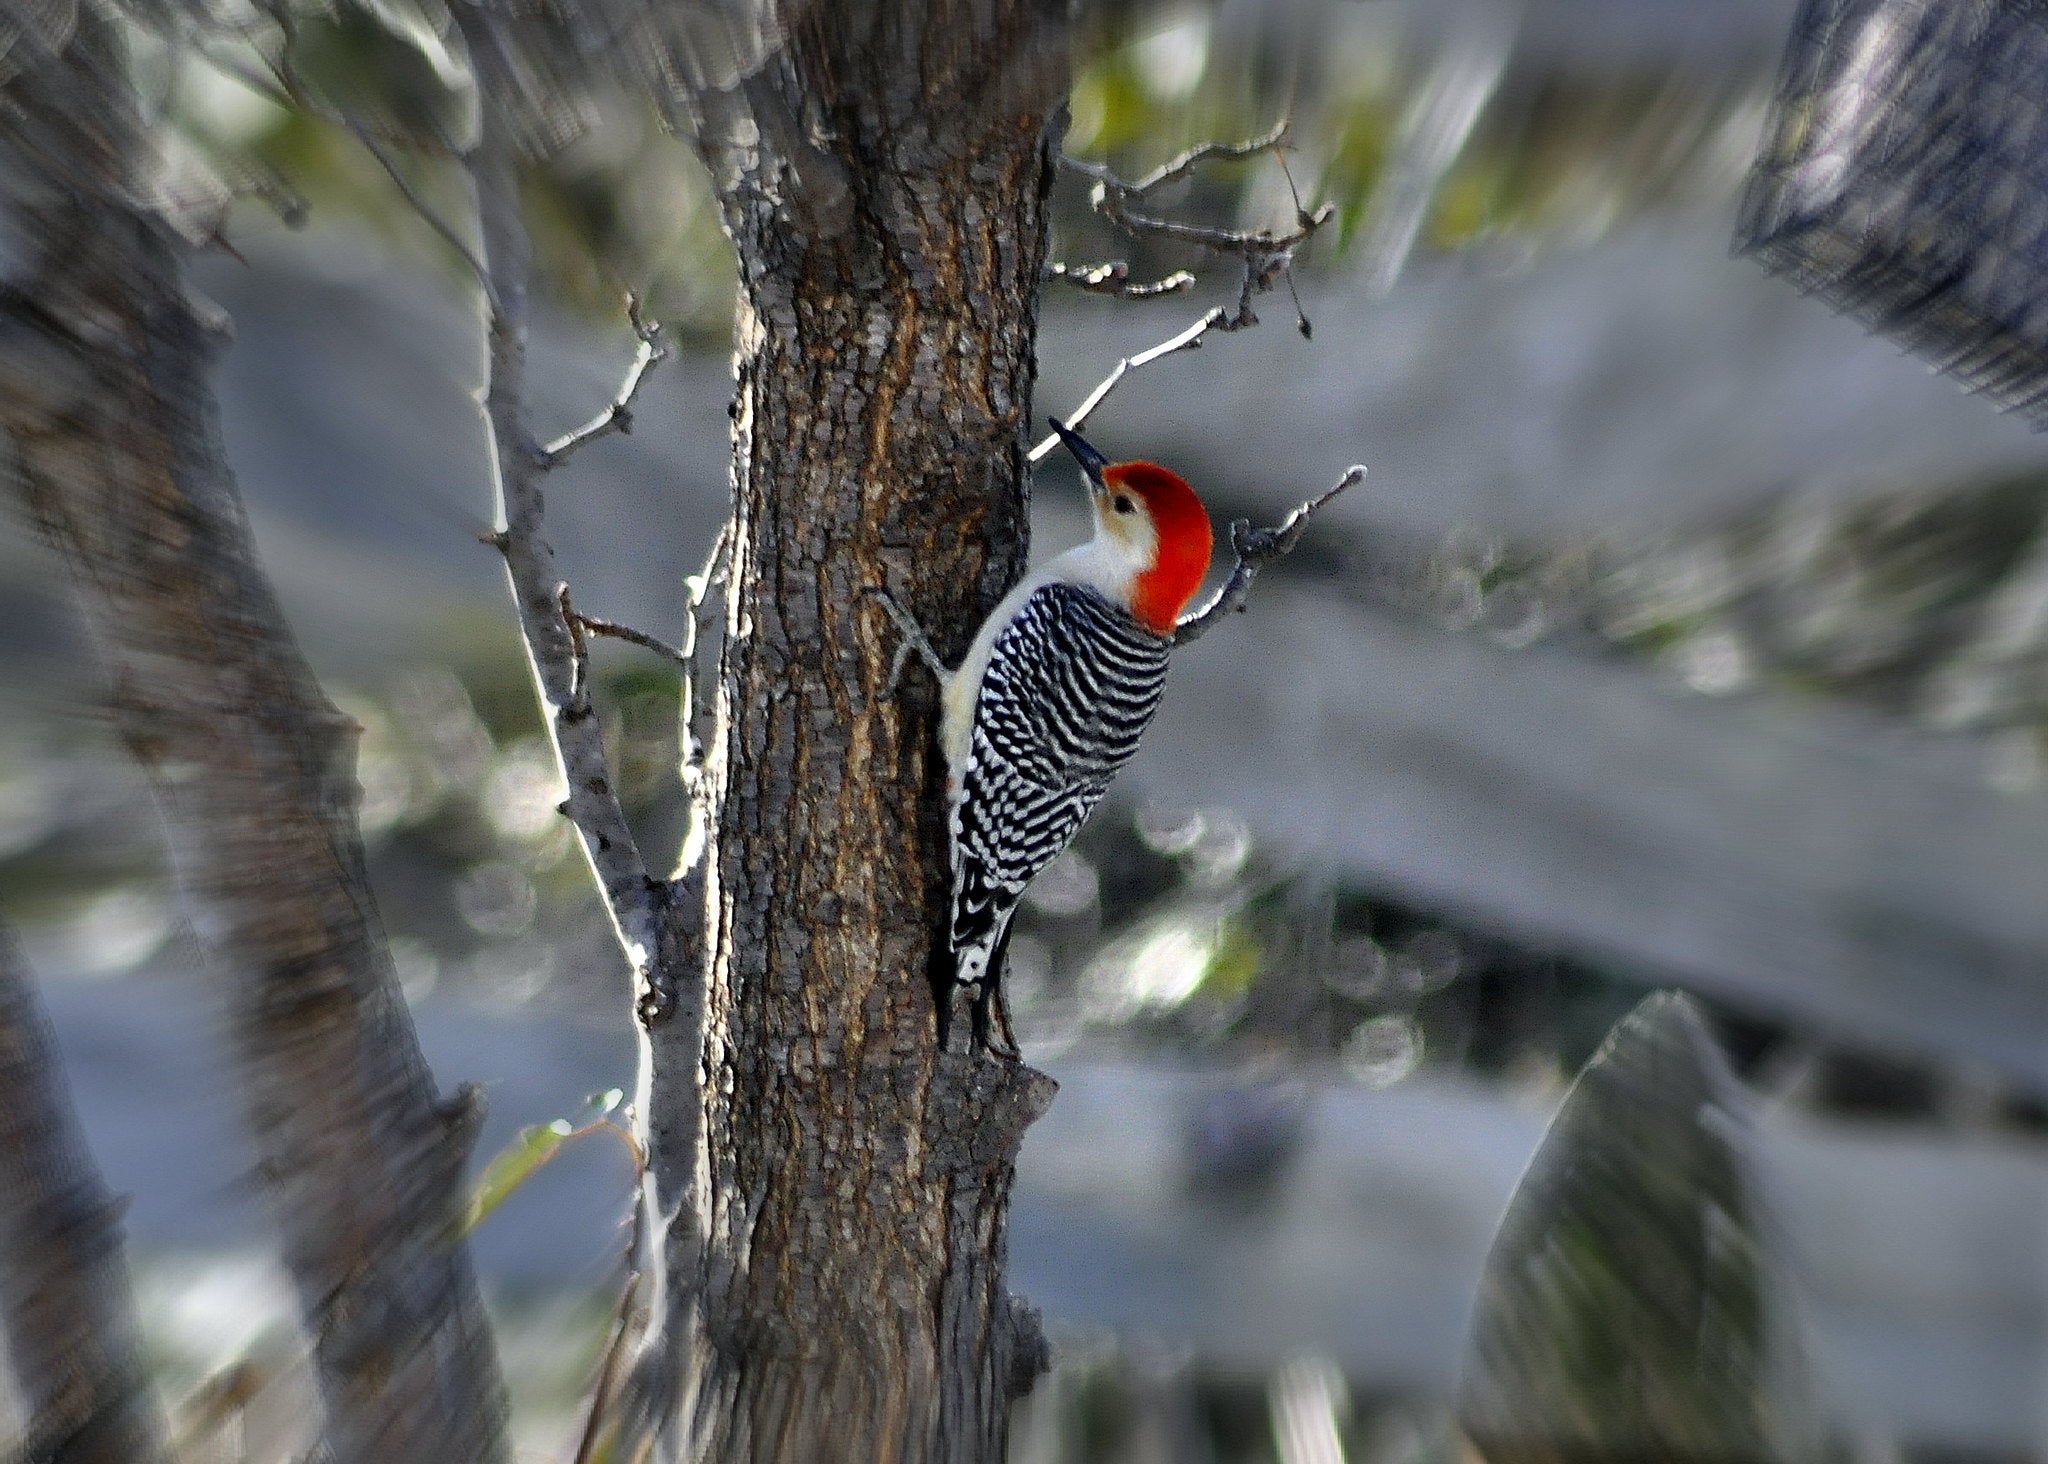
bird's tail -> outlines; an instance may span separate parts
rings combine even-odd
[[[961,987],[971,991],[973,1035],[977,1042],[1014,1057],[1018,1053],[1000,988],[1010,934],[1011,912],[1005,912],[984,931],[958,945],[949,946],[953,958],[934,991],[940,1049],[944,1050],[950,1039],[953,1003]]]

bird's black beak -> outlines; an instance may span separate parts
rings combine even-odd
[[[1092,486],[1101,487],[1103,480],[1103,471],[1109,461],[1082,437],[1056,418],[1048,418],[1049,423],[1081,466]]]

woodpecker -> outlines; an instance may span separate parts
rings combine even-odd
[[[983,622],[957,669],[947,669],[915,622],[885,593],[882,602],[905,636],[895,670],[915,651],[942,685],[941,746],[948,773],[949,848],[953,884],[949,928],[953,981],[974,989],[978,1026],[995,1031],[1005,1056],[1019,1055],[998,986],[1010,922],[1029,882],[1067,846],[1138,744],[1159,703],[1178,616],[1209,568],[1211,525],[1199,498],[1179,475],[1148,461],[1113,463],[1056,418],[1050,423],[1080,465],[1090,493],[1095,536],[1027,575]],[[941,1035],[949,1002],[940,994]]]

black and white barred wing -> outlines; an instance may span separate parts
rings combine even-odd
[[[1036,590],[995,641],[974,712],[969,755],[950,814],[954,868],[951,944],[958,955],[956,978],[970,984],[982,979],[1025,887],[1070,841],[1136,747],[1161,698],[1170,646],[1092,589],[1058,581]]]

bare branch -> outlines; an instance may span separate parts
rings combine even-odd
[[[1147,299],[1187,292],[1197,283],[1194,273],[1183,269],[1150,283],[1130,283],[1130,263],[1119,260],[1089,266],[1073,266],[1057,261],[1048,264],[1044,277],[1089,292],[1122,299]]]
[[[588,695],[586,646],[543,529],[544,505],[539,482],[546,458],[528,433],[524,390],[527,290],[532,250],[519,211],[514,144],[496,92],[508,61],[490,17],[475,6],[454,6],[484,96],[482,140],[464,160],[474,189],[487,272],[488,348],[485,402],[499,495],[499,538],[537,691],[569,794],[563,805],[601,887],[620,943],[641,983],[654,982],[667,886],[651,878],[624,813]]]
[[[1203,142],[1134,182],[1124,180],[1104,165],[1062,155],[1062,165],[1095,181],[1090,203],[1098,213],[1135,238],[1156,237],[1241,259],[1243,274],[1235,310],[1218,306],[1172,338],[1144,352],[1123,358],[1067,419],[1077,429],[1131,371],[1179,351],[1199,348],[1209,330],[1232,332],[1258,324],[1252,301],[1284,280],[1293,294],[1292,268],[1297,250],[1335,215],[1335,205],[1326,203],[1311,212],[1303,207],[1290,171],[1286,176],[1295,201],[1296,228],[1284,234],[1188,224],[1137,212],[1131,206],[1157,189],[1188,175],[1199,163],[1211,159],[1240,160],[1284,147],[1289,124],[1285,119],[1267,134],[1239,143]],[[1183,270],[1153,285],[1128,285],[1128,265],[1115,262],[1080,272],[1059,264],[1050,265],[1047,276],[1097,292],[1142,299],[1193,286],[1194,277]],[[1032,448],[1028,461],[1037,465],[1055,450],[1059,439],[1049,435]],[[1298,329],[1305,338],[1313,328],[1294,293]]]
[[[395,158],[366,125],[344,113],[338,119],[387,174],[417,215],[449,245],[476,278],[494,315],[501,312],[502,306],[491,273],[461,234],[424,199],[399,166]]]
[[[1253,529],[1248,520],[1235,520],[1229,529],[1236,562],[1230,576],[1207,605],[1178,624],[1172,640],[1175,647],[1184,646],[1199,638],[1228,613],[1243,610],[1252,582],[1265,565],[1292,551],[1314,513],[1365,478],[1368,470],[1362,465],[1352,465],[1332,488],[1295,508],[1281,524],[1269,529]]]
[[[1301,220],[1295,230],[1278,236],[1266,230],[1248,231],[1185,223],[1134,212],[1113,202],[1113,195],[1104,195],[1098,207],[1106,216],[1133,235],[1149,235],[1216,252],[1237,254],[1258,265],[1274,261],[1291,262],[1286,257],[1334,215],[1334,204],[1327,203]]]
[[[1065,420],[1072,429],[1078,430],[1129,373],[1180,351],[1199,349],[1207,332],[1214,328],[1227,328],[1228,312],[1220,307],[1211,310],[1175,336],[1136,355],[1124,357]],[[1050,434],[1031,449],[1028,460],[1035,465],[1040,463],[1059,446],[1059,437]]]
[[[1138,211],[1134,206],[1160,187],[1185,177],[1201,162],[1212,159],[1241,160],[1272,150],[1278,157],[1285,144],[1289,123],[1286,119],[1260,137],[1237,143],[1203,142],[1134,182],[1126,181],[1102,164],[1062,156],[1064,166],[1094,180],[1090,203],[1094,210],[1133,238],[1157,238],[1242,259],[1244,271],[1238,306],[1219,326],[1234,331],[1257,323],[1251,300],[1286,278],[1290,285],[1294,257],[1299,248],[1335,216],[1335,205],[1327,202],[1312,211],[1304,208],[1289,171],[1286,177],[1295,202],[1296,228],[1280,235],[1267,230],[1237,230],[1181,222]],[[1306,338],[1312,328],[1296,297],[1298,328]]]
[[[608,407],[582,426],[564,435],[540,449],[538,465],[544,470],[552,470],[587,443],[611,433],[630,434],[633,422],[633,404],[648,374],[654,366],[667,359],[670,353],[660,334],[661,324],[641,320],[638,297],[628,295],[627,314],[639,343],[634,359]]]
[[[569,603],[568,590],[565,584],[561,592],[561,605],[566,620],[574,631],[624,640],[652,651],[673,662],[688,672],[694,669],[694,662],[690,653],[669,644],[649,634],[619,623],[575,611]]]
[[[104,1187],[78,1124],[29,974],[5,926],[0,924],[0,1327],[28,1409],[31,1430],[23,1457],[166,1460],[164,1425],[145,1386],[140,1336],[121,1253],[119,1219],[123,1206]]]
[[[1258,137],[1234,143],[1207,141],[1192,147],[1135,182],[1124,182],[1104,165],[1061,155],[1061,164],[1129,197],[1142,198],[1158,188],[1186,176],[1202,162],[1213,159],[1232,161],[1241,160],[1284,147],[1292,118],[1283,118],[1272,130]]]

